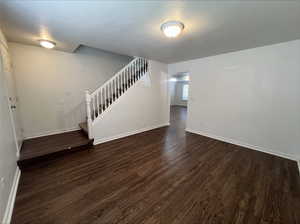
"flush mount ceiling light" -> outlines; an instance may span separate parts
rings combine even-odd
[[[161,29],[165,35],[166,36],[170,38],[174,38],[178,36],[182,31],[184,28],[184,24],[178,21],[169,21],[165,23],[164,22],[161,26]]]
[[[46,40],[39,40],[40,45],[45,48],[50,49],[54,48],[56,44],[54,42]]]

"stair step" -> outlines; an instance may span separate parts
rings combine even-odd
[[[25,140],[24,140],[20,154],[20,158],[17,162],[18,166],[22,169],[26,168],[32,165],[38,164],[41,161],[47,161],[51,159],[63,156],[67,156],[70,152],[86,149],[91,149],[93,145],[93,140],[88,139],[85,134],[81,133],[83,132],[79,130],[75,131],[58,134],[46,136]]]

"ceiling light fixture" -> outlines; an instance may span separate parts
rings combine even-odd
[[[184,24],[178,21],[169,21],[165,23],[164,22],[161,26],[161,29],[165,35],[166,36],[170,38],[174,38],[178,36],[182,31],[184,28]]]
[[[50,49],[54,48],[56,45],[54,42],[46,40],[39,40],[40,45],[45,48]]]

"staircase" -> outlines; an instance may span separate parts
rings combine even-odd
[[[89,93],[89,91],[86,91],[86,104],[87,118],[86,122],[80,123],[79,126],[84,133],[86,133],[89,139],[93,139],[93,126],[98,119],[101,119],[101,117],[107,110],[114,103],[132,86],[142,77],[148,72],[149,67],[149,63],[146,59],[142,58],[135,58],[126,66],[117,73],[110,79],[92,93]]]
[[[93,126],[103,115],[112,104],[113,104],[131,87],[142,77],[149,71],[149,64],[147,60],[143,58],[136,58],[91,94],[86,90],[86,99],[87,121],[79,124],[81,130],[68,132],[64,133],[30,139],[24,141],[19,159],[17,163],[21,169],[25,169],[41,161],[49,161],[50,159],[58,157],[80,149],[88,149],[92,148],[93,142]]]

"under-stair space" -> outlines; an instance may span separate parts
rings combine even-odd
[[[141,58],[136,58],[100,87],[92,93],[86,92],[86,100],[87,120],[79,124],[80,130],[30,139],[24,141],[20,154],[18,165],[22,169],[29,165],[34,164],[37,162],[47,160],[58,156],[62,156],[80,149],[91,149],[93,145],[93,124],[103,116],[107,109],[143,76],[148,72],[148,60]]]

